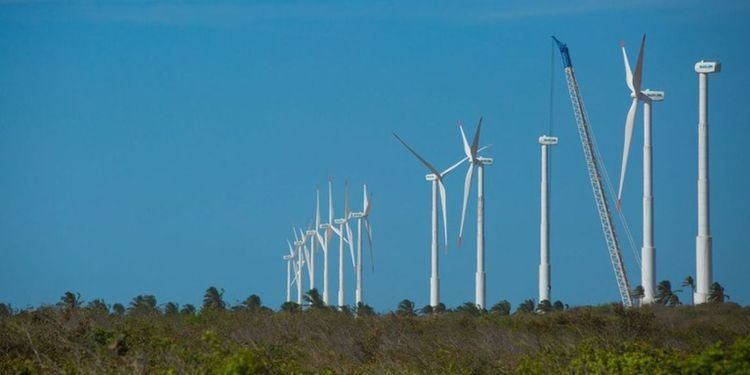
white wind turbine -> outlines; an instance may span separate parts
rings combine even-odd
[[[289,254],[282,257],[287,262],[287,270],[286,293],[286,302],[291,302],[291,288],[293,283],[291,274],[292,270],[292,266],[294,262],[295,255],[294,251],[290,242],[288,240],[287,242],[289,250]],[[294,267],[295,271],[295,282],[296,280],[296,269],[297,267],[295,263]]]
[[[371,255],[371,263],[373,262],[372,241],[372,228],[369,219],[369,215],[372,207],[368,196],[366,183],[363,187],[363,210],[360,212],[352,212],[351,217],[357,220],[357,247],[356,270],[356,285],[355,302],[356,306],[363,302],[363,279],[362,266],[363,262],[362,241],[362,226],[364,224],[367,235],[370,253]],[[351,232],[350,230],[347,224],[347,231]],[[374,264],[372,266],[374,270]]]
[[[336,232],[339,237],[339,278],[338,301],[338,306],[342,309],[345,304],[344,273],[344,242],[346,242],[349,246],[353,267],[356,268],[356,264],[353,251],[351,230],[349,224],[350,214],[348,184],[348,181],[345,185],[345,197],[344,218],[334,219],[334,223],[339,226],[337,232]]]
[[[342,244],[340,244],[340,254],[343,253],[343,234],[341,230],[334,227],[333,216],[334,214],[331,181],[329,179],[328,184],[328,201],[329,205],[328,210],[328,222],[320,224],[319,201],[319,193],[318,196],[318,202],[316,210],[316,226],[320,229],[324,230],[324,235],[322,236],[316,230],[316,237],[323,251],[324,257],[324,269],[323,292],[322,298],[325,304],[329,305],[328,268],[328,257],[329,245],[331,237],[335,232],[342,240]],[[342,262],[340,260],[340,267]]]
[[[394,134],[395,138],[408,149],[430,172],[424,178],[431,183],[432,187],[431,240],[431,266],[430,289],[430,306],[437,307],[440,302],[439,289],[439,269],[438,265],[439,261],[438,246],[438,216],[437,212],[438,198],[438,190],[440,197],[440,204],[442,212],[445,246],[446,253],[448,246],[447,212],[446,201],[446,192],[443,180],[445,176],[469,158],[466,157],[461,160],[442,172],[438,171],[395,133]]]
[[[292,228],[294,235],[295,239],[294,244],[295,252],[297,253],[298,259],[296,269],[297,295],[297,304],[301,306],[302,305],[303,289],[303,282],[302,278],[303,266],[306,262],[304,261],[307,256],[307,252],[305,244],[305,236],[300,229],[300,233],[303,234],[301,240],[297,234],[297,229]]]
[[[655,299],[655,253],[653,229],[652,149],[651,142],[651,106],[652,102],[664,101],[664,91],[640,90],[642,78],[642,68],[645,39],[645,34],[642,41],[637,62],[635,74],[631,73],[628,57],[623,43],[621,43],[626,75],[626,82],[631,92],[632,102],[626,121],[625,132],[625,141],[617,205],[618,211],[620,207],[628,156],[637,110],[638,101],[642,101],[644,105],[644,133],[643,156],[643,245],[641,253],[641,284],[644,290],[642,303],[646,304],[653,303]]]
[[[475,166],[478,169],[477,178],[477,269],[475,277],[475,303],[478,308],[482,309],[486,307],[485,300],[486,295],[485,286],[485,282],[486,276],[485,272],[484,259],[485,248],[484,243],[484,167],[489,166],[493,164],[493,159],[480,156],[478,156],[478,145],[482,121],[481,117],[472,144],[469,145],[462,126],[458,126],[461,132],[465,152],[470,164],[466,175],[461,223],[459,234],[459,245],[461,244],[463,233],[463,228],[473,172]]]
[[[319,230],[320,226],[320,211],[319,207],[320,199],[319,189],[316,189],[316,208],[315,217],[314,228],[308,228],[305,234],[305,241],[308,237],[310,240],[310,251],[308,261],[309,259],[310,285],[310,290],[315,289],[315,267],[316,247],[317,237],[320,236]]]

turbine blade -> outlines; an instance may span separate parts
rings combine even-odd
[[[462,124],[459,123],[459,127],[462,138],[465,154],[467,158],[469,158],[469,162],[473,162],[473,159],[471,151],[471,147],[470,147],[466,137],[463,129]]]
[[[317,230],[315,233],[315,236],[319,244],[323,247],[324,251],[327,251],[326,244],[323,240],[323,238],[319,232]]]
[[[635,70],[633,78],[633,87],[632,89],[637,98],[640,93],[641,82],[642,78],[642,69],[644,54],[644,49],[646,37],[644,33],[642,40],[639,53]]]
[[[363,184],[363,212],[365,216],[368,211],[369,211],[369,201],[367,191],[367,185],[365,184]]]
[[[427,167],[429,171],[439,177],[441,174],[428,162],[422,157],[412,148],[395,133],[393,133],[394,137],[412,153],[421,163]]]
[[[365,208],[364,216],[367,217],[368,217],[372,207],[372,204],[373,196],[371,192],[369,198],[367,201],[366,210]]]
[[[630,67],[629,62],[624,44],[624,42],[621,42],[621,46],[624,62],[626,78],[626,83],[628,87],[631,91],[631,93],[636,94],[635,90],[633,86],[633,75]]]
[[[633,98],[631,106],[628,113],[625,126],[624,145],[619,187],[616,207],[619,211],[622,194],[630,147],[632,139],[635,118],[637,110],[638,97]]]
[[[469,159],[469,157],[465,157],[463,158],[438,175],[440,178],[441,179],[463,163]]]
[[[344,218],[347,222],[349,220],[350,210],[349,198],[349,194],[348,181],[346,181],[345,184],[345,214]]]
[[[458,244],[461,245],[463,229],[464,225],[467,205],[468,201],[468,197],[470,192],[472,177],[474,167],[471,163],[467,172],[465,180],[464,193],[463,205],[461,219]]]
[[[315,223],[315,228],[313,228],[317,231],[320,225],[320,193],[319,189],[316,189],[316,202]]]
[[[480,117],[476,133],[471,146],[471,152],[472,158],[476,158],[477,154],[479,140],[482,123],[483,118],[481,117]]]
[[[371,269],[374,273],[375,268],[374,265],[374,254],[372,246],[372,227],[370,221],[366,218],[364,218],[365,230],[366,228],[368,243],[368,247],[371,260]]]
[[[447,217],[446,194],[446,190],[442,180],[437,180],[439,188],[441,203],[441,209],[442,213],[444,234],[445,249],[445,253],[447,256],[448,248],[448,240]]]
[[[290,254],[290,255],[294,256],[294,253],[293,248],[289,240],[287,240],[288,247]]]
[[[356,263],[353,246],[353,242],[352,237],[353,237],[351,228],[349,224],[349,223],[348,219],[345,224],[348,239],[348,243],[353,267],[356,267]]]
[[[332,227],[333,225],[333,221],[334,211],[332,193],[332,184],[330,179],[329,178],[328,185],[328,200],[329,204],[328,221],[329,226]]]

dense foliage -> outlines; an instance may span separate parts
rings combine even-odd
[[[316,292],[308,293],[306,308],[287,302],[277,312],[263,306],[259,297],[254,295],[234,307],[222,302],[222,290],[208,288],[202,309],[170,303],[157,305],[155,296],[143,295],[135,297],[128,307],[113,308],[98,299],[85,304],[77,294],[66,293],[57,305],[16,311],[0,303],[0,374],[32,373],[267,374],[358,373],[492,374],[499,373],[586,373],[665,374],[750,373],[750,308],[730,303],[716,303],[699,306],[651,306],[627,310],[618,305],[567,308],[560,304],[541,303],[534,314],[533,301],[524,301],[512,315],[508,301],[500,301],[487,312],[467,303],[452,309],[417,309],[410,300],[402,300],[391,313],[376,314],[367,304],[340,312],[324,306]]]

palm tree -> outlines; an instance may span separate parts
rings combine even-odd
[[[212,310],[217,311],[226,309],[226,304],[223,300],[223,296],[224,290],[219,291],[216,287],[212,286],[206,290],[203,300],[203,305],[202,310]]]
[[[185,304],[180,311],[181,314],[186,315],[194,315],[196,311],[196,309],[194,305],[190,304]]]
[[[122,316],[125,315],[125,310],[126,312],[125,306],[120,303],[115,303],[112,307],[112,311],[114,315],[118,316]]]
[[[357,316],[361,317],[370,316],[375,316],[376,314],[374,309],[370,306],[361,302],[359,302],[357,306],[356,311]]]
[[[129,314],[144,315],[158,313],[156,297],[152,295],[138,295],[131,301],[129,309]]]
[[[534,311],[535,305],[534,299],[527,299],[519,305],[516,311],[516,313],[531,313]]]
[[[479,309],[477,305],[472,302],[465,302],[465,303],[455,309],[455,311],[465,313],[472,316],[479,316],[482,312],[483,311]]]
[[[434,313],[434,308],[430,305],[429,304],[420,309],[420,313],[423,315],[430,315]]]
[[[87,304],[86,309],[94,313],[95,314],[100,314],[105,315],[109,314],[109,306],[101,299],[96,299],[91,301]]]
[[[281,305],[280,310],[280,311],[288,313],[295,313],[301,311],[301,307],[299,304],[289,301],[291,302],[285,302]]]
[[[251,312],[260,312],[263,308],[261,299],[257,294],[252,294],[240,304],[239,308],[246,311]]]
[[[178,315],[179,313],[179,306],[177,303],[173,302],[169,302],[164,305],[163,310],[164,308],[164,314],[167,316],[171,316]]]
[[[680,304],[678,296],[675,293],[683,291],[679,290],[672,291],[671,284],[668,280],[664,280],[659,283],[657,287],[656,302],[659,303],[670,306],[674,306]]]
[[[511,310],[511,303],[506,300],[502,300],[497,303],[491,307],[490,312],[493,314],[504,316],[509,315]]]
[[[540,302],[537,307],[537,312],[543,313],[547,313],[551,311],[552,311],[552,306],[550,302],[550,301],[545,299],[545,300],[540,301]]]
[[[642,299],[645,293],[643,286],[639,285],[637,285],[632,291],[632,297],[640,300],[641,299]]]
[[[415,308],[415,303],[412,301],[408,299],[403,299],[398,305],[398,307],[396,313],[397,315],[402,316],[410,317],[416,315]]]
[[[694,280],[692,276],[688,275],[683,281],[682,283],[682,287],[689,287],[691,290],[691,304],[694,304],[694,298],[695,284]]]
[[[711,284],[709,291],[709,296],[708,301],[714,303],[724,303],[726,299],[729,299],[730,297],[724,293],[724,288],[719,282],[715,282]]]
[[[74,294],[68,290],[60,299],[57,305],[62,307],[65,311],[72,311],[77,310],[81,306],[82,302],[81,298],[79,293]]]
[[[316,288],[313,288],[306,293],[303,299],[311,309],[326,309],[327,307],[321,296]]]

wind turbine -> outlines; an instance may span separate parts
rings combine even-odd
[[[462,163],[468,159],[468,156],[461,160],[442,172],[438,171],[395,133],[393,135],[431,172],[424,177],[432,186],[432,208],[431,221],[432,225],[431,238],[431,266],[430,289],[430,306],[437,307],[440,302],[439,292],[438,247],[438,215],[437,211],[438,199],[438,189],[440,196],[440,204],[442,212],[445,246],[446,254],[448,247],[448,240],[446,194],[443,178]]]
[[[372,207],[368,196],[366,183],[363,186],[363,210],[360,212],[352,212],[351,217],[357,220],[357,248],[356,271],[356,285],[355,302],[356,306],[363,302],[363,281],[362,266],[363,262],[362,249],[362,229],[364,223],[364,225],[368,240],[371,258],[371,262],[373,262],[372,242],[372,228],[369,219],[369,215]],[[374,271],[374,264],[372,264],[373,269]]]
[[[486,273],[485,275],[484,256],[485,251],[484,240],[484,167],[492,165],[494,161],[490,158],[483,157],[478,155],[478,145],[482,121],[481,117],[472,143],[473,144],[469,145],[462,126],[463,125],[459,125],[465,153],[470,163],[466,176],[461,223],[459,234],[459,245],[461,244],[463,235],[463,229],[469,193],[471,188],[472,175],[475,167],[478,169],[477,178],[477,267],[475,278],[475,303],[478,308],[482,309],[486,307],[485,300],[486,294],[485,287]]]
[[[549,248],[549,196],[548,192],[549,186],[548,177],[549,173],[548,166],[549,157],[548,150],[550,146],[558,144],[558,137],[543,135],[539,137],[538,141],[541,146],[541,156],[542,160],[541,169],[541,208],[540,239],[540,254],[539,277],[539,303],[545,300],[550,301],[551,282],[550,277]]]
[[[346,305],[345,304],[344,273],[344,242],[348,243],[351,256],[353,268],[356,268],[356,264],[352,244],[352,236],[349,224],[350,216],[348,181],[345,184],[345,199],[344,218],[339,218],[334,220],[334,223],[339,226],[337,232],[336,232],[339,237],[339,279],[338,302],[339,309]]]
[[[320,193],[319,189],[316,189],[316,208],[315,217],[314,228],[308,228],[305,233],[305,237],[310,239],[310,252],[309,261],[310,283],[310,290],[315,289],[315,257],[317,237],[320,236],[319,230],[320,226]]]
[[[289,254],[282,257],[287,262],[287,271],[286,294],[286,302],[291,302],[291,293],[292,279],[291,275],[292,267],[292,263],[294,263],[295,254],[291,244],[288,240],[287,242],[289,250]],[[295,267],[295,276],[296,274],[296,264]],[[296,280],[296,275],[295,278]]]
[[[297,292],[297,304],[301,306],[302,305],[303,287],[302,275],[303,267],[305,263],[306,251],[304,239],[303,235],[301,240],[297,234],[297,229],[293,228],[294,237],[295,237],[294,245],[295,251],[297,254],[298,258],[296,270]],[[302,232],[300,229],[300,233]]]
[[[643,154],[643,244],[641,252],[641,284],[644,290],[642,304],[649,304],[655,302],[655,253],[653,229],[652,149],[651,136],[651,108],[652,102],[664,101],[664,91],[641,90],[643,53],[645,44],[645,34],[642,41],[636,67],[635,75],[631,71],[624,43],[621,43],[626,75],[626,82],[631,92],[632,102],[626,121],[625,134],[625,141],[617,206],[620,210],[624,179],[627,165],[627,161],[637,110],[637,101],[642,101],[644,105],[644,131]]]
[[[701,60],[695,64],[695,70],[699,75],[699,114],[698,191],[698,234],[696,240],[696,290],[694,294],[694,304],[708,303],[709,291],[712,280],[712,238],[710,233],[709,198],[709,168],[708,99],[708,74],[721,72],[721,63],[717,61],[707,61]]]
[[[343,239],[343,233],[334,227],[333,217],[334,213],[331,182],[329,179],[328,184],[328,200],[329,204],[328,211],[328,222],[320,224],[319,203],[317,204],[316,219],[318,228],[324,230],[324,236],[321,236],[319,232],[316,231],[316,237],[323,250],[324,256],[324,263],[323,298],[324,304],[329,305],[328,268],[328,259],[329,243],[333,233],[336,233],[339,237]],[[343,245],[341,245],[341,250],[343,249]]]

